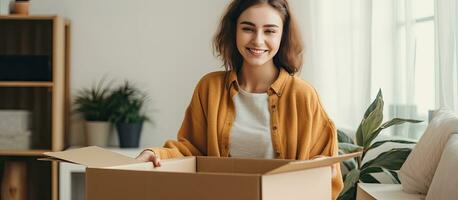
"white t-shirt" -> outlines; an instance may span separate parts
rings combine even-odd
[[[232,157],[263,158],[270,159],[274,158],[274,154],[271,137],[270,122],[270,114],[268,108],[268,97],[267,93],[249,93],[243,90],[239,86],[239,91],[233,98],[236,112],[236,116],[231,129],[230,140],[230,154]]]

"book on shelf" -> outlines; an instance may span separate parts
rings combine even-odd
[[[0,81],[52,81],[52,67],[51,56],[47,55],[0,55]]]

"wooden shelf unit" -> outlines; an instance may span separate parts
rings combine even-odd
[[[42,153],[49,151],[62,151],[65,146],[65,133],[68,129],[69,99],[68,95],[69,81],[69,63],[68,59],[69,43],[69,21],[57,16],[28,16],[10,15],[8,16],[0,16],[0,55],[9,56],[9,55],[32,56],[40,55],[49,56],[51,67],[50,81],[38,81],[34,80],[16,81],[0,80],[0,110],[28,110],[31,114],[31,148],[27,150],[0,149],[0,181],[2,180],[4,164],[9,161],[19,161],[27,163],[28,199],[47,199],[58,200],[58,166],[57,162],[37,161],[38,158],[43,157]]]
[[[52,150],[39,149],[35,149],[33,150],[4,150],[0,151],[0,156],[28,156],[32,157],[36,156],[37,157],[41,157],[43,153],[51,151]]]
[[[44,82],[32,81],[0,81],[0,87],[53,87],[53,82],[43,81]]]
[[[52,181],[54,180],[54,169],[58,166],[52,162],[38,161],[37,160],[38,157],[28,156],[23,156],[5,157],[1,156],[0,159],[0,171],[4,171],[5,166],[5,162],[10,161],[17,161],[26,163],[27,169],[27,181],[26,185],[28,193],[27,199],[32,200],[54,199],[53,196],[53,185]],[[4,174],[0,172],[0,179],[3,179]]]

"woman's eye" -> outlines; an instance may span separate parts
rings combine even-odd
[[[242,28],[243,31],[248,32],[253,32],[255,31],[251,28]]]
[[[273,34],[277,32],[274,30],[266,30],[265,33],[269,34]]]

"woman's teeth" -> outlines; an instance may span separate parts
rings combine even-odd
[[[252,54],[259,55],[267,51],[268,50],[264,50],[258,49],[248,48],[248,49]]]

